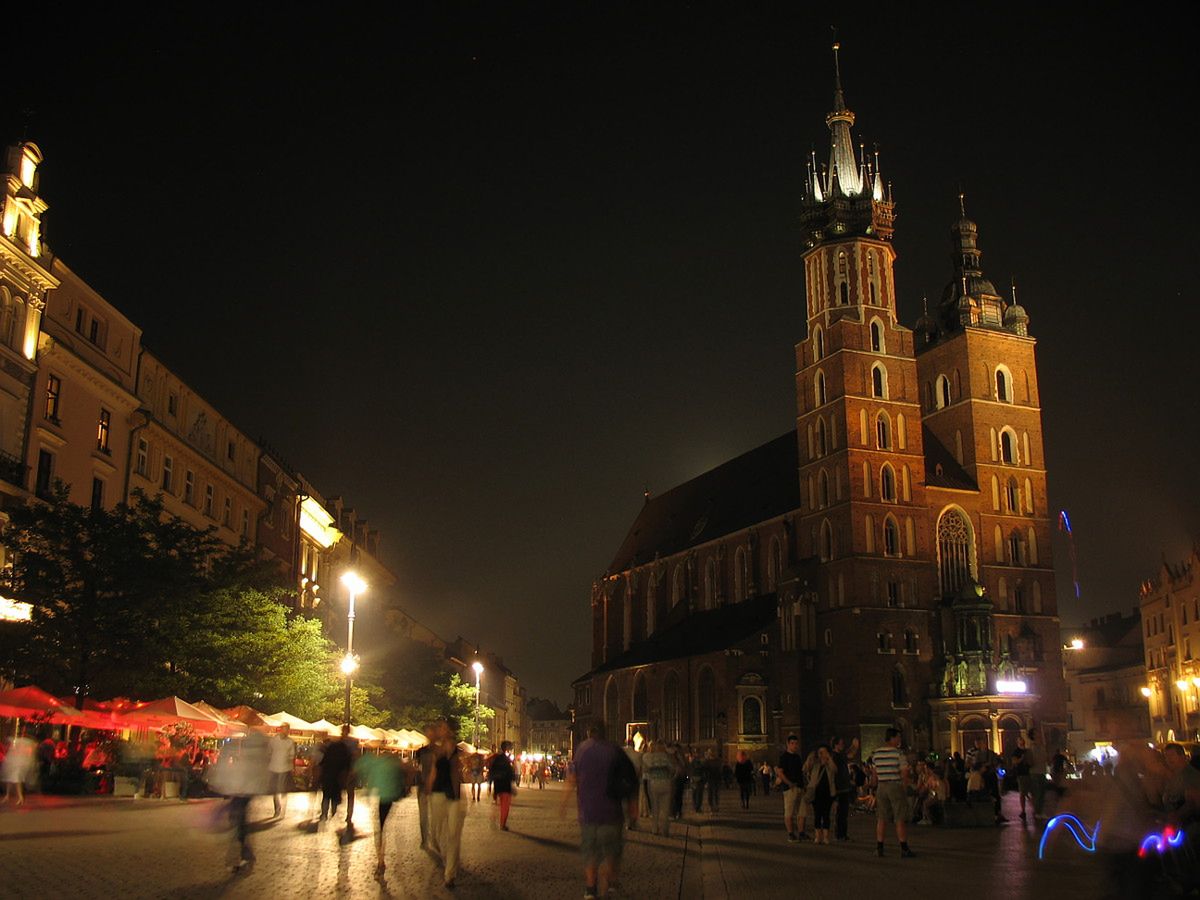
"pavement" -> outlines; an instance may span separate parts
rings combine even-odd
[[[574,810],[560,814],[563,786],[555,784],[543,791],[522,789],[514,800],[507,833],[497,830],[491,802],[468,803],[459,876],[453,892],[443,886],[439,866],[420,846],[416,801],[410,798],[397,803],[387,824],[387,872],[375,879],[374,801],[360,796],[355,813],[355,840],[340,842],[341,823],[308,831],[310,795],[293,793],[283,819],[271,819],[271,801],[263,797],[251,804],[252,844],[258,859],[251,870],[234,876],[227,861],[232,835],[207,828],[219,801],[33,797],[21,808],[0,805],[0,895],[13,898],[59,896],[204,900],[208,898],[294,897],[569,898],[583,896]],[[851,815],[851,841],[824,846],[785,841],[779,795],[753,798],[751,810],[739,810],[736,791],[725,791],[720,813],[687,814],[668,839],[649,834],[646,819],[627,838],[619,896],[639,898],[769,898],[824,893],[933,898],[967,891],[972,899],[1023,897],[1093,900],[1107,893],[1098,859],[1076,848],[1067,835],[1057,835],[1045,862],[1036,860],[1039,832],[1015,819],[1001,827],[954,829],[911,827],[910,843],[919,858],[902,860],[891,835],[885,859],[874,856],[874,818],[864,814]]]

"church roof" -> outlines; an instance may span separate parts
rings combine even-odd
[[[979,491],[978,485],[966,470],[961,466],[953,455],[929,429],[922,425],[922,437],[926,467],[926,486],[969,491]]]
[[[779,437],[646,501],[609,567],[608,574],[615,574],[660,557],[665,557],[800,508],[798,438],[793,429]]]
[[[715,609],[694,612],[677,623],[655,634],[650,638],[632,645],[629,649],[593,670],[590,675],[658,662],[701,655],[725,649],[770,627],[777,619],[777,594],[770,593],[742,602],[723,605]]]

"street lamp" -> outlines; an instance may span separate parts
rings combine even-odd
[[[477,660],[472,665],[475,674],[476,686],[474,733],[473,743],[478,749],[479,725],[480,689],[480,678],[484,668],[481,662]]]
[[[353,639],[355,615],[355,603],[357,596],[365,591],[367,585],[354,571],[348,571],[342,575],[341,580],[348,590],[349,594],[346,654],[341,663],[341,669],[346,676],[344,706],[344,724],[349,726],[351,722],[351,693],[353,674],[359,665],[353,653]]]

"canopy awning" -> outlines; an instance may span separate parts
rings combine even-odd
[[[0,716],[16,718],[27,718],[36,717],[43,721],[59,724],[84,724],[85,714],[33,684],[0,693]]]

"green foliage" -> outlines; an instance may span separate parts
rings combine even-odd
[[[34,605],[32,622],[20,629],[8,629],[0,648],[0,666],[16,681],[32,681],[57,694],[70,696],[81,685],[86,695],[105,698],[123,696],[145,699],[170,695],[204,699],[219,706],[245,704],[271,712],[282,709],[315,720],[336,704],[339,722],[344,681],[337,667],[338,655],[316,620],[288,616],[276,571],[255,557],[248,547],[229,549],[210,530],[198,531],[179,518],[166,515],[160,501],[140,495],[110,511],[85,509],[68,502],[62,491],[48,503],[35,502],[13,511],[1,539],[14,558],[12,592]],[[364,684],[354,694],[355,721],[376,726],[387,719],[371,702],[372,686]]]
[[[478,731],[476,731],[476,690],[474,685],[464,682],[459,675],[454,673],[444,688],[448,714],[459,719],[459,739],[475,742],[478,734],[478,746],[488,746],[490,741],[490,725],[496,715],[492,708],[482,705],[478,706]]]

